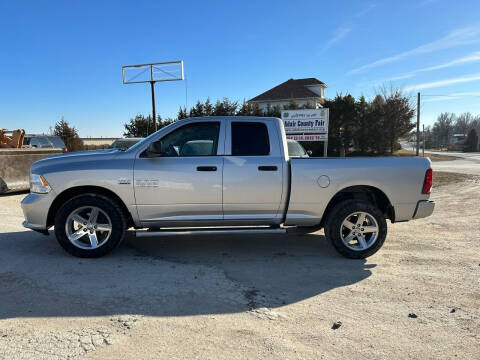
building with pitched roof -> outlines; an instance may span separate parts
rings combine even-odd
[[[308,105],[314,108],[321,108],[325,98],[324,95],[324,91],[327,85],[321,81],[315,78],[305,78],[303,79],[290,79],[259,95],[249,100],[248,103],[257,103],[264,112],[270,107],[270,108],[278,106],[282,109],[293,101],[299,105],[299,107]]]

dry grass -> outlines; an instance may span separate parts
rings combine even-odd
[[[438,171],[434,171],[434,176],[433,174],[434,182],[434,187],[438,187],[456,183],[459,183],[467,181],[472,181],[476,183],[480,183],[480,176],[475,175],[458,173]]]
[[[446,155],[426,154],[425,153],[425,157],[429,157],[432,161],[449,161],[458,159],[457,157]],[[414,151],[403,149],[396,151],[395,154],[397,156],[415,156],[415,151]]]

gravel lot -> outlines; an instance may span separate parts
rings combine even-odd
[[[339,257],[325,240],[322,232],[303,236],[206,237],[155,239],[136,239],[131,235],[112,256],[90,260],[70,257],[57,244],[52,234],[48,237],[23,229],[20,224],[23,218],[19,204],[24,195],[0,196],[0,359],[79,359],[219,358],[324,359],[337,358],[376,359],[395,358],[434,359],[442,358],[480,359],[480,237],[475,229],[480,219],[480,182],[477,177],[435,188],[433,197],[437,202],[437,210],[431,218],[390,226],[386,245],[374,256],[366,260],[350,260]]]

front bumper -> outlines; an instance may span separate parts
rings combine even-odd
[[[30,193],[22,200],[21,205],[24,214],[25,220],[22,225],[27,228],[39,231],[40,230],[47,230],[47,222],[48,212],[52,203],[55,198],[55,195],[53,191],[51,191],[47,194],[42,194]]]
[[[417,205],[414,214],[413,219],[417,219],[424,218],[429,216],[433,213],[435,206],[435,202],[430,200],[422,200],[417,203]]]

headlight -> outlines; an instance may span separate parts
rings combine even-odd
[[[30,174],[30,192],[35,193],[40,193],[44,194],[50,192],[51,188],[48,183],[44,178],[43,176],[34,174]]]

